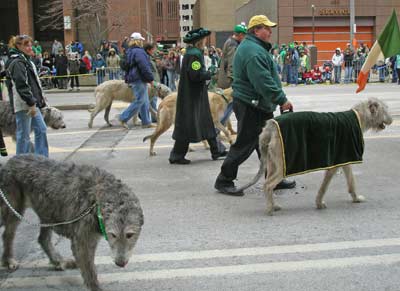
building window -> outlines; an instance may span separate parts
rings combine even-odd
[[[156,16],[158,17],[162,17],[163,15],[163,8],[162,1],[160,0],[158,2],[157,0],[156,7]]]
[[[189,4],[182,4],[182,10],[188,10],[189,8]]]

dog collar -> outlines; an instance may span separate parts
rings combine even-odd
[[[229,101],[225,95],[224,96],[223,90],[219,89],[217,89],[216,93],[221,96],[224,100],[225,102],[229,104]]]
[[[108,237],[106,232],[105,230],[105,226],[103,221],[103,217],[100,210],[100,206],[98,204],[97,206],[97,216],[100,229],[102,234],[106,241],[107,240],[108,242]]]

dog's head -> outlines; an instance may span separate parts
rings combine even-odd
[[[108,243],[111,249],[113,259],[115,264],[120,267],[125,267],[133,253],[133,249],[139,237],[144,220],[143,217],[143,213],[139,201],[129,188],[121,183],[119,179],[116,181],[120,182],[115,186],[119,189],[112,189],[114,191],[112,200],[104,202],[101,206],[101,210],[104,220],[105,229],[108,239]]]
[[[42,114],[45,122],[47,126],[52,128],[55,129],[66,128],[66,125],[64,121],[62,112],[56,108],[54,107],[49,106],[41,109]]]
[[[155,86],[156,96],[157,96],[162,99],[163,99],[167,96],[172,92],[170,88],[163,84],[159,83]]]
[[[378,131],[385,129],[387,125],[390,125],[393,121],[392,117],[389,112],[388,107],[385,103],[377,98],[371,97],[368,101],[355,106],[354,109],[358,111],[360,115],[364,117],[365,127],[366,130],[371,129]]]

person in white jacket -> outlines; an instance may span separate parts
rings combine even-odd
[[[335,49],[335,53],[332,58],[332,62],[334,67],[334,71],[335,83],[340,83],[341,77],[341,70],[343,62],[343,55],[340,48]]]

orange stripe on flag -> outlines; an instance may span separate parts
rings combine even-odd
[[[358,93],[363,90],[364,90],[368,79],[369,71],[369,70],[366,72],[360,71],[359,75],[357,79],[357,83],[359,87],[358,88],[356,91],[356,93]]]

